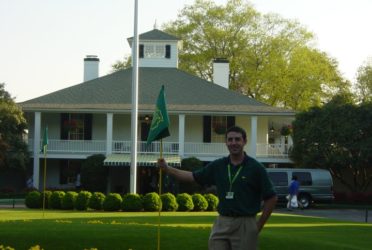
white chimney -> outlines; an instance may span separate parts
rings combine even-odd
[[[229,62],[227,59],[223,58],[216,58],[213,62],[213,82],[223,87],[228,89],[229,87]]]
[[[95,55],[87,55],[84,59],[84,82],[94,79],[99,77],[99,58]]]

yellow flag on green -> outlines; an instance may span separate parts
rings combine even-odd
[[[162,86],[157,100],[155,112],[154,112],[148,137],[147,140],[147,145],[156,140],[159,140],[166,137],[170,135],[169,130],[169,117],[167,112],[164,86]]]

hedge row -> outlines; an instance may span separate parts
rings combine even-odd
[[[107,196],[100,192],[96,192],[92,193],[88,191],[80,191],[79,193],[72,191],[65,192],[63,191],[45,191],[45,197],[43,192],[35,191],[31,191],[26,196],[25,203],[28,208],[41,208],[43,207],[51,209],[59,209],[70,210],[74,209],[82,211],[88,209],[110,211],[181,211],[215,211],[218,204],[218,198],[213,194],[195,194],[191,195],[187,193],[177,194],[176,196],[171,193],[165,193],[159,196],[158,194],[154,192],[143,195],[135,194],[126,194],[122,196],[117,193],[109,193]]]

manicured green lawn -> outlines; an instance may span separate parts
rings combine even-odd
[[[146,250],[157,249],[158,213],[90,212],[58,211],[45,210],[44,219],[42,211],[25,209],[0,209],[0,245],[10,246],[18,250],[28,249],[32,246],[39,245],[45,250],[81,250],[95,247],[101,250]],[[372,224],[343,222],[332,220],[290,215],[274,214],[260,236],[260,250],[273,249],[277,250],[294,249],[317,250],[328,249],[371,249],[372,243]],[[161,250],[203,250],[207,249],[207,241],[211,226],[216,215],[214,212],[162,212],[160,220],[161,224]]]

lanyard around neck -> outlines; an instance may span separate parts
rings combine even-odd
[[[239,168],[233,177],[232,175],[231,177],[231,167],[229,163],[228,166],[228,176],[230,185],[230,189],[229,191],[233,190],[232,189],[232,186],[235,181],[237,178],[242,168],[242,166],[241,164]]]

